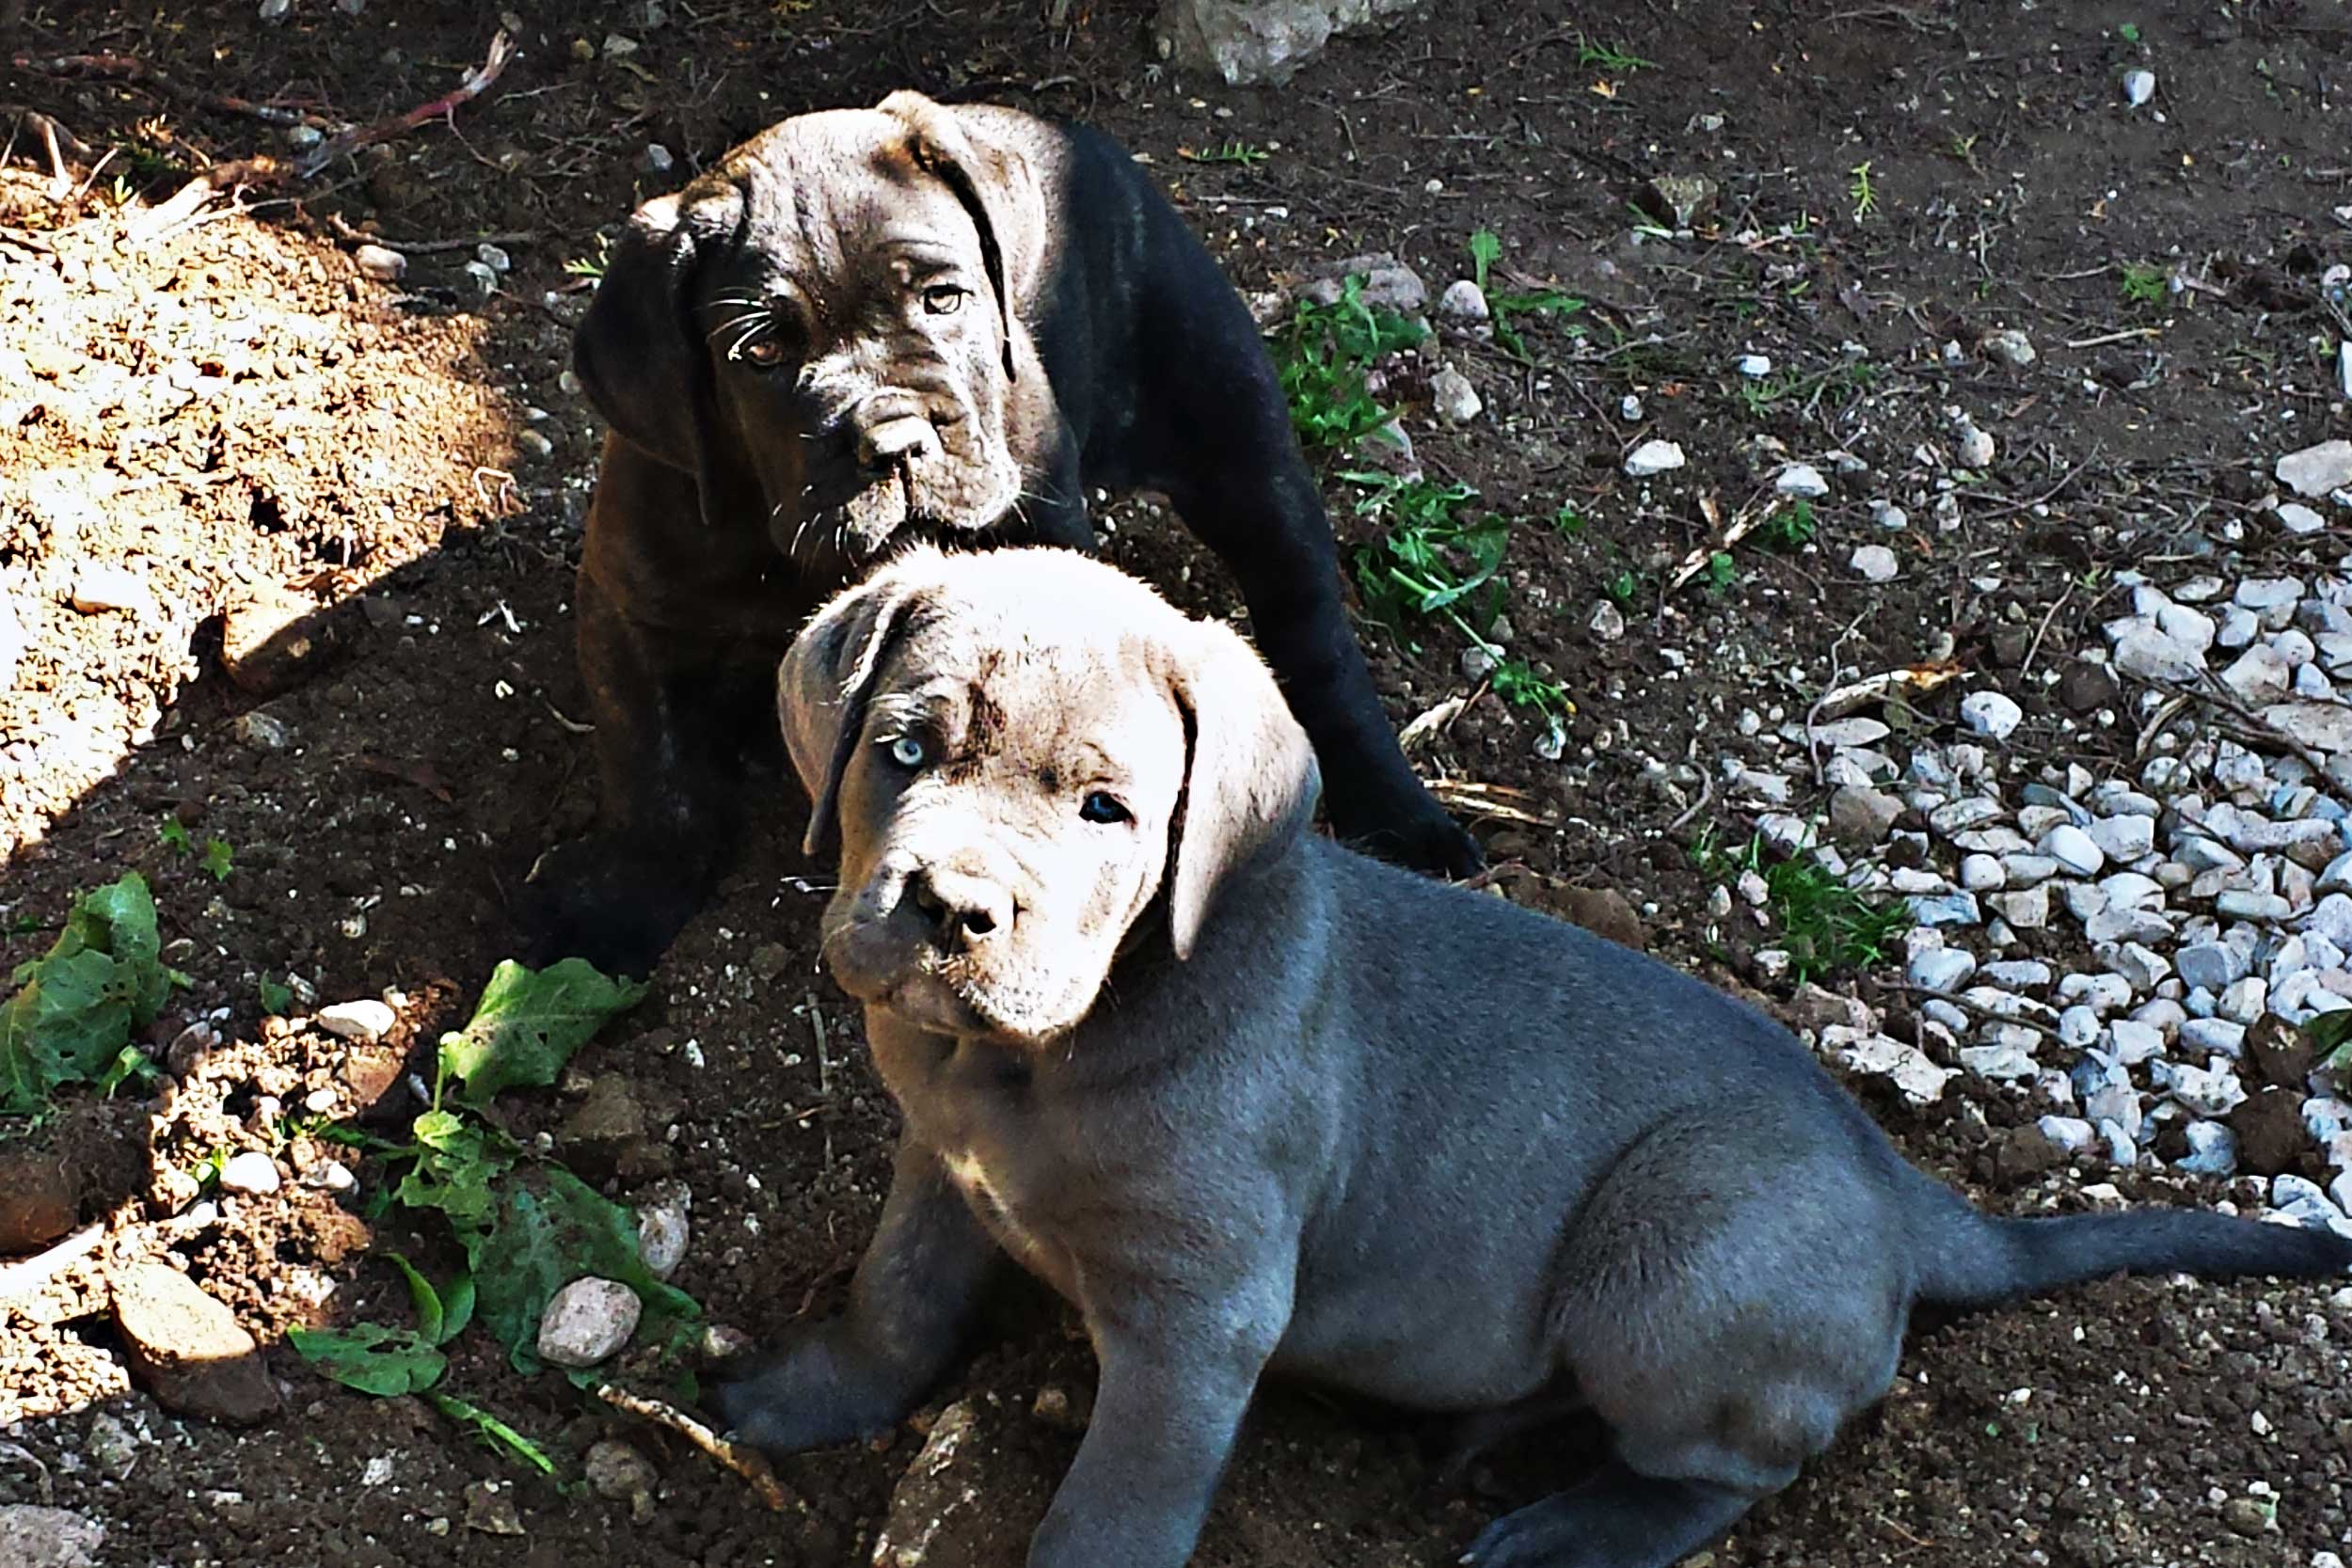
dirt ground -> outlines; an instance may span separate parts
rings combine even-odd
[[[1553,671],[1578,706],[1557,762],[1529,715],[1483,698],[1416,758],[1435,777],[1518,792],[1481,829],[1513,895],[1555,909],[1610,888],[1640,912],[1653,951],[1776,1001],[1738,940],[1710,940],[1692,837],[1751,828],[1708,782],[1754,750],[1739,716],[1797,713],[1840,678],[1932,657],[2001,672],[2027,712],[2016,743],[2106,777],[2130,768],[2135,734],[2078,718],[2059,675],[2120,601],[2119,568],[2339,558],[2340,538],[2285,538],[2256,509],[2277,452],[2352,430],[2332,381],[2321,275],[2352,254],[2351,15],[2325,0],[1921,0],[1920,5],[1462,0],[1389,36],[1339,42],[1282,90],[1234,90],[1152,64],[1144,4],[1082,0],[1051,30],[1035,0],[882,8],[807,0],[643,4],[513,0],[519,55],[484,100],[295,185],[260,189],[143,246],[126,238],[204,162],[290,150],[286,134],[199,91],[367,121],[432,100],[484,56],[492,8],[299,1],[274,25],[249,1],[157,9],[33,0],[17,50],[137,56],[168,82],[0,72],[12,150],[0,182],[0,571],[24,645],[0,705],[0,961],[33,958],[77,892],[136,868],[155,886],[171,962],[192,978],[152,1030],[156,1053],[206,1019],[224,1039],[164,1101],[80,1104],[63,1118],[80,1216],[139,1222],[112,1245],[169,1252],[267,1341],[287,1408],[247,1432],[171,1417],[128,1385],[103,1308],[103,1256],[0,1318],[0,1502],[55,1502],[106,1524],[105,1563],[839,1563],[860,1560],[920,1436],[783,1463],[794,1504],[778,1516],[698,1455],[461,1339],[448,1384],[553,1449],[558,1480],[527,1476],[409,1399],[370,1400],[324,1381],[276,1341],[291,1324],[404,1313],[405,1287],[324,1180],[174,1224],[207,1152],[262,1146],[258,1096],[388,1115],[402,1102],[399,1052],[454,1024],[514,938],[508,900],[540,848],[583,825],[593,800],[566,610],[599,427],[564,375],[589,263],[628,210],[777,117],[914,87],[1091,119],[1147,157],[1247,292],[1356,252],[1392,250],[1442,288],[1483,227],[1502,236],[1504,268],[1585,298],[1581,335],[1528,325],[1533,365],[1454,341],[1487,412],[1461,429],[1409,415],[1422,462],[1516,517],[1576,509],[1582,530],[1517,527],[1507,567],[1512,651]],[[2137,1281],[1919,1328],[1894,1397],[1711,1556],[1718,1566],[2296,1564],[2352,1541],[2352,1307],[2322,1290]],[[653,998],[507,1118],[621,1196],[675,1178],[693,1193],[694,1242],[675,1282],[755,1336],[837,1299],[884,1189],[893,1119],[861,1056],[856,1013],[814,968],[812,869],[771,830],[660,968]],[[1255,1414],[1198,1560],[1216,1568],[1448,1562],[1488,1517],[1569,1474],[1578,1448],[1528,1443],[1449,1494],[1411,1424],[1278,1389]],[[2033,1116],[2024,1099],[1967,1082],[1926,1111],[1871,1099],[1912,1157],[2010,1212],[2083,1206],[2083,1172],[2004,1169],[1996,1133]],[[1029,1412],[1040,1389],[1083,1390],[1092,1366],[1059,1309],[1035,1307],[939,1396],[996,1402],[1049,1475],[1076,1438]],[[1669,592],[1668,572],[1793,453],[1839,475],[1809,544],[1734,550],[1735,571]],[[223,674],[223,613],[265,590],[300,600],[313,657],[266,700]],[[1164,517],[1129,503],[1104,548],[1194,608],[1236,608],[1217,564]],[[1366,627],[1396,721],[1470,689],[1450,633],[1409,654]],[[264,979],[311,1003],[387,996],[402,1026],[373,1053],[262,1009]],[[581,1453],[606,1434],[640,1445],[660,1472],[649,1517],[577,1485]],[[1630,206],[1657,175],[1704,175],[1715,188],[1688,233],[1665,236]],[[1982,478],[1939,490],[1921,446],[1949,446],[1956,404],[1999,442]],[[57,190],[23,108],[54,116],[105,163]],[[93,562],[129,568],[136,603],[86,614],[70,603]],[[234,850],[225,881],[157,837],[170,816]],[[1659,436],[1690,454],[1671,483],[1625,478],[1625,451]],[[364,230],[415,252],[399,282],[363,277],[351,252]],[[2212,1202],[2219,1188],[2124,1174],[2127,1197]],[[464,269],[485,234],[512,260],[485,300]],[[1846,562],[1867,542],[1897,549],[1897,578],[1866,583]],[[2022,367],[1977,352],[1994,330],[2022,330],[2041,353]],[[388,1221],[373,1238],[445,1273],[453,1259]],[[2136,63],[2156,71],[2153,103],[2129,109],[2118,81]],[[1621,639],[1590,628],[1607,600],[1624,600]],[[1007,1490],[1011,1540],[1041,1505]],[[1190,161],[1240,142],[1263,162]],[[1655,64],[1599,61],[1580,36]],[[2186,279],[2137,298],[2126,276]]]

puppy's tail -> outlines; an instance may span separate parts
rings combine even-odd
[[[2321,1277],[2352,1269],[2352,1241],[2327,1229],[2249,1220],[2201,1211],[2162,1210],[2026,1219],[1985,1216],[1947,1195],[1950,1204],[1933,1227],[1918,1294],[1924,1300],[1957,1307],[1986,1306],[2115,1275],[2186,1274],[2210,1278],[2247,1276]]]

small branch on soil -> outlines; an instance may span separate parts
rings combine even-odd
[[[831,1105],[830,1068],[826,1029],[817,997],[813,991],[805,993],[819,1070],[820,1100],[827,1105]],[[828,1121],[824,1136],[824,1168],[829,1171],[834,1163],[834,1151],[832,1127]]]
[[[323,129],[342,129],[342,122],[307,112],[268,104],[189,85],[134,56],[103,54],[75,55],[36,57],[19,54],[12,57],[13,68],[30,74],[68,79],[100,77],[151,87],[167,96],[179,98],[207,108],[257,119],[266,124],[285,128],[308,125]]]
[[[33,1293],[71,1265],[96,1250],[105,1235],[103,1224],[92,1223],[42,1252],[15,1263],[0,1266],[0,1304]]]
[[[126,237],[133,246],[151,244],[190,222],[219,192],[241,186],[272,186],[310,180],[342,157],[446,116],[476,98],[497,81],[515,52],[510,36],[503,29],[494,36],[483,65],[467,75],[455,88],[438,98],[398,115],[342,131],[291,162],[267,154],[215,165],[140,219]]]
[[[1902,983],[1880,982],[1875,989],[1883,990],[1925,997],[1945,1002],[1963,1011],[1992,1022],[2017,1025],[2051,1039],[2063,1041],[2063,1037],[2054,1028],[2037,1022],[1974,1002],[1952,992]]]
[[[2153,327],[2137,327],[2116,331],[2085,339],[2068,341],[2062,345],[2071,350],[2079,350],[2110,345],[2118,342],[2160,337],[2160,329]]]
[[[756,1450],[728,1441],[705,1425],[665,1402],[646,1399],[607,1383],[596,1387],[597,1398],[617,1409],[637,1416],[677,1433],[722,1465],[741,1477],[770,1511],[781,1513],[787,1509],[788,1496],[764,1456]]]
[[[326,218],[328,227],[339,238],[353,244],[371,244],[406,254],[426,254],[471,249],[481,245],[514,245],[535,244],[541,237],[535,230],[494,231],[471,237],[433,240],[399,240],[370,233],[354,227],[337,214],[328,214]]]
[[[2153,683],[2183,702],[2201,702],[2225,710],[2252,734],[2243,738],[2265,740],[2283,747],[2301,759],[2320,781],[2331,778],[2322,755],[2249,706],[2208,671],[2201,687],[2193,690],[2163,682]],[[2154,733],[2155,726],[2152,724],[2149,734]]]

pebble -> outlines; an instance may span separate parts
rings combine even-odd
[[[2185,985],[2218,993],[2234,984],[2249,973],[2250,962],[2247,955],[2234,945],[2219,942],[2209,942],[2184,946],[2174,954],[2174,963]]]
[[[219,1172],[219,1183],[225,1191],[250,1196],[262,1196],[278,1192],[282,1184],[281,1175],[271,1156],[257,1150],[246,1150],[230,1157],[222,1165]]]
[[[404,253],[374,244],[361,244],[352,253],[355,267],[365,277],[380,282],[397,282],[405,275],[409,261]]]
[[[2233,918],[2274,922],[2286,920],[2293,914],[2293,906],[2283,896],[2245,890],[2233,890],[2221,894],[2216,900],[2216,910],[2222,915]]]
[[[2086,831],[2070,823],[2061,824],[2050,830],[2042,840],[2040,849],[2058,862],[2061,868],[2076,876],[2089,877],[2097,875],[2105,865],[2106,856],[2097,844]]]
[[[1964,725],[1973,732],[1996,741],[2007,739],[2022,723],[2024,713],[2018,704],[2005,694],[1995,690],[1979,690],[1963,699],[1960,707],[1960,716]]]
[[[2117,638],[2112,654],[2114,666],[2125,674],[2138,679],[2183,683],[2196,682],[2205,670],[2202,652],[2164,634],[2152,624],[2126,630]]]
[[[388,1004],[376,999],[359,999],[321,1007],[312,1017],[321,1028],[341,1038],[358,1044],[373,1044],[389,1035],[398,1023],[397,1015]]]
[[[1485,293],[1474,280],[1464,277],[1452,283],[1441,293],[1435,309],[1439,318],[1464,323],[1483,323],[1490,320],[1490,309]]]
[[[549,1364],[581,1369],[602,1362],[624,1347],[635,1328],[643,1308],[639,1298],[626,1284],[591,1276],[574,1280],[554,1294],[543,1315],[537,1338],[538,1354]]]
[[[2191,1152],[2176,1163],[2176,1168],[2188,1173],[2227,1178],[2237,1173],[2239,1155],[2236,1135],[2226,1124],[2211,1120],[2196,1119],[2186,1123],[2184,1132]]]
[[[266,24],[276,24],[283,22],[293,9],[293,0],[262,0],[258,13],[260,21]]]
[[[583,1476],[592,1490],[606,1500],[628,1505],[632,1520],[641,1524],[649,1521],[655,1511],[655,1490],[659,1477],[652,1465],[633,1447],[618,1440],[603,1439],[591,1446],[583,1460]]]
[[[667,176],[675,166],[675,156],[666,146],[658,142],[648,142],[640,154],[640,166],[645,173],[657,177]]]
[[[2023,369],[2036,362],[2038,354],[2027,334],[2016,328],[2002,328],[1987,334],[1979,345],[1985,356],[2012,369]]]
[[[2094,845],[2110,860],[2129,864],[2153,852],[2155,839],[2155,821],[2153,816],[2104,816],[2093,821],[2084,830]]]
[[[1595,640],[1605,643],[1616,641],[1624,636],[1627,628],[1623,614],[1613,603],[1604,600],[1596,605],[1588,622],[1588,627]]]
[[[1672,441],[1654,438],[1641,443],[1624,461],[1624,472],[1630,477],[1640,478],[1651,477],[1678,469],[1685,466],[1686,457],[1679,445]]]
[[[1782,468],[1774,479],[1774,487],[1777,493],[1788,497],[1810,499],[1826,496],[1830,489],[1829,483],[1816,467],[1804,463],[1792,463]]]
[[[1448,367],[1437,372],[1431,383],[1433,405],[1439,418],[1449,424],[1461,425],[1476,419],[1483,410],[1483,402],[1470,379],[1457,370]]]
[[[2279,505],[2275,514],[2281,527],[2290,533],[2300,536],[2319,533],[2327,528],[2326,520],[2314,510],[2298,502],[2289,502]],[[2352,399],[2352,390],[2348,390],[2344,395]]]
[[[1979,428],[1970,424],[1963,427],[1959,433],[1958,454],[1962,467],[1979,470],[1989,468],[1995,460],[1996,449],[1994,437]]]
[[[1978,1076],[1994,1082],[2012,1082],[2036,1077],[2041,1068],[2028,1052],[2014,1044],[2006,1043],[1963,1048],[1957,1054],[1965,1069]]]
[[[2235,1072],[2226,1065],[2201,1068],[2158,1059],[2150,1065],[2151,1081],[2157,1089],[2169,1093],[2174,1101],[2201,1117],[2214,1118],[2225,1117],[2248,1097]]]
[[[1833,792],[1828,807],[1831,825],[1838,836],[1851,843],[1873,847],[1883,841],[1903,810],[1903,802],[1892,795],[1868,787],[1843,786]]]
[[[293,744],[293,731],[284,721],[257,708],[238,716],[231,725],[231,734],[240,743],[252,750],[262,752],[278,752],[286,750]]]
[[[1995,856],[1983,853],[1970,853],[1962,858],[1959,869],[1959,880],[1962,887],[1970,892],[1985,893],[2000,891],[2009,884],[2009,876],[2003,862]]]
[[[2035,1124],[2052,1145],[2070,1154],[2081,1153],[2091,1148],[2095,1138],[2095,1131],[2090,1122],[2078,1118],[2046,1114]]]
[[[1947,946],[1925,949],[1914,957],[1906,969],[1910,984],[1931,991],[1951,991],[1971,976],[1979,966],[1976,958],[1964,950]]]
[[[681,1185],[670,1184],[656,1193],[638,1212],[638,1242],[641,1258],[655,1278],[667,1281],[684,1259],[691,1237],[691,1193]]]
[[[1916,1047],[1887,1036],[1833,1024],[1820,1031],[1821,1050],[1851,1072],[1888,1078],[1910,1103],[1925,1105],[1938,1101],[1955,1071],[1937,1065]]]
[[[1936,895],[1911,895],[1907,901],[1913,917],[1919,926],[1933,927],[1955,926],[1971,927],[1982,924],[1982,914],[1977,896],[1965,890]],[[1996,902],[2002,895],[1995,895]]]
[[[107,1531],[101,1523],[64,1509],[32,1504],[0,1505],[0,1563],[9,1568],[87,1568],[96,1562]],[[45,1496],[47,1471],[42,1470],[43,1491]]]
[[[1893,550],[1882,545],[1867,545],[1856,548],[1850,559],[1850,568],[1867,581],[1876,583],[1891,582],[1899,573],[1899,563]]]
[[[1736,372],[1746,379],[1758,380],[1771,375],[1774,363],[1769,356],[1758,353],[1748,353],[1739,356],[1735,362]]]
[[[2189,1020],[2181,1026],[2180,1038],[2183,1046],[2211,1056],[2217,1054],[2236,1058],[2244,1055],[2246,1025],[2223,1018],[2213,1017]]]
[[[2127,104],[2135,108],[2146,105],[2153,98],[2157,84],[2155,74],[2143,68],[2134,68],[2124,71],[2122,78],[2122,90]]]
[[[2280,457],[2273,471],[2278,482],[2309,499],[2323,497],[2335,490],[2352,487],[2352,440],[2333,439]]]
[[[1992,895],[1988,901],[1997,915],[2016,930],[2038,930],[2046,927],[2049,918],[2049,893],[2046,884]]]

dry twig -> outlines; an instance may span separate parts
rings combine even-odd
[[[648,1399],[607,1383],[596,1387],[597,1398],[617,1409],[637,1416],[680,1435],[722,1465],[743,1478],[769,1511],[782,1513],[787,1508],[788,1496],[763,1454],[753,1449],[728,1441],[696,1419],[664,1402]]]

